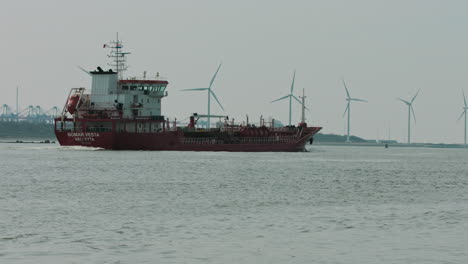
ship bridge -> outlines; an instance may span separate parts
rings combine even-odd
[[[105,70],[97,66],[97,70],[88,72],[92,77],[91,93],[84,95],[80,94],[79,101],[76,107],[80,109],[79,113],[81,117],[90,116],[107,116],[131,119],[142,119],[163,120],[164,118],[161,113],[162,104],[161,100],[169,94],[166,90],[169,82],[163,78],[160,78],[159,73],[156,73],[155,78],[147,78],[145,70],[142,77],[135,77],[123,78],[123,72],[127,69],[126,62],[126,55],[131,54],[127,52],[122,52],[123,44],[117,37],[117,41],[113,41],[109,45],[105,44],[104,48],[110,48],[111,52],[108,56],[114,60],[108,65],[113,67],[113,69]]]
[[[168,81],[164,80],[142,80],[132,79],[128,79],[126,80],[119,80],[119,84],[118,85],[121,91],[143,91],[144,94],[155,93],[161,93],[161,95],[163,95],[165,91],[168,84]]]

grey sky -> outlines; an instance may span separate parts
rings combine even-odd
[[[340,1],[146,1],[3,1],[0,11],[1,57],[0,68],[3,79],[0,102],[15,105],[15,86],[20,86],[22,109],[31,104],[49,107],[55,105],[62,106],[70,87],[90,87],[90,78],[78,69],[78,65],[90,69],[107,64],[107,49],[101,48],[103,44],[113,39],[118,31],[127,51],[132,52],[128,59],[130,67],[126,75],[141,75],[145,69],[152,77],[157,70],[170,81],[169,96],[163,104],[163,114],[183,119],[193,112],[206,113],[206,94],[197,92],[179,92],[180,89],[206,87],[219,62],[223,65],[213,88],[226,109],[225,113],[240,120],[248,113],[251,120],[257,120],[260,115],[275,117],[287,123],[288,100],[271,104],[270,101],[288,94],[293,69],[297,69],[295,94],[299,95],[305,87],[310,109],[308,123],[324,126],[323,132],[344,134],[345,120],[342,116],[345,106],[345,93],[340,80],[345,77],[352,96],[369,100],[369,103],[353,103],[352,109],[351,133],[366,138],[387,137],[391,125],[391,137],[406,142],[407,108],[395,98],[409,99],[421,88],[421,92],[414,104],[417,120],[412,133],[414,142],[439,142],[454,143],[463,141],[463,122],[456,122],[462,111],[462,87],[468,95],[468,48],[466,30],[468,19],[468,1],[416,1],[382,0]],[[294,104],[293,121],[298,122],[300,115],[299,106]],[[214,104],[211,112],[222,113]]]

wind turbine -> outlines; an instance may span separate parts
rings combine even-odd
[[[462,90],[464,102],[463,112],[462,113],[458,119],[459,120],[464,116],[465,121],[464,126],[464,143],[466,146],[467,142],[467,113],[468,107],[464,92],[463,90]]]
[[[211,108],[210,104],[211,98],[212,95],[222,110],[224,111],[224,109],[214,92],[213,92],[211,88],[214,81],[219,71],[222,64],[220,64],[217,69],[210,82],[208,88],[202,88],[186,89],[180,90],[183,91],[202,91],[207,90],[208,92],[208,109],[207,120],[208,118],[207,128],[210,128],[210,122]]]
[[[355,101],[368,102],[367,100],[360,99],[351,97],[344,80],[342,80],[347,96],[346,101],[347,101],[347,105],[344,113],[343,114],[343,118],[347,111],[348,115],[347,116],[347,135],[346,142],[350,142],[350,118],[351,114],[350,113],[351,101]]]
[[[291,86],[290,91],[291,92],[287,95],[273,101],[271,103],[282,100],[288,98],[289,98],[289,126],[291,126],[292,105],[292,98],[293,98],[302,105],[302,103],[297,97],[293,95],[293,91],[294,87],[295,77],[296,72],[294,69],[294,72]]]
[[[411,132],[411,113],[412,113],[414,120],[415,124],[416,123],[416,119],[413,107],[412,105],[418,94],[419,94],[420,90],[418,90],[418,91],[415,95],[411,100],[410,102],[407,101],[400,98],[398,99],[400,100],[408,106],[408,139],[407,141],[409,145],[411,142],[410,138]]]

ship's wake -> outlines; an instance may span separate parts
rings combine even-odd
[[[104,150],[103,148],[95,147],[77,146],[61,146],[60,145],[59,150],[71,151],[69,150],[76,151],[93,151]]]

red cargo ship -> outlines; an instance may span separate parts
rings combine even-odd
[[[161,114],[161,100],[168,95],[166,89],[168,82],[159,78],[158,74],[155,79],[139,78],[124,79],[122,74],[125,69],[125,55],[130,54],[122,52],[122,44],[118,40],[104,46],[112,49],[110,55],[114,60],[112,65],[114,70],[103,71],[100,67],[95,71],[88,72],[92,78],[92,87],[89,93],[83,88],[72,88],[60,116],[55,119],[55,134],[61,146],[84,146],[115,150],[161,150],[184,151],[231,151],[248,152],[271,151],[304,151],[307,143],[312,143],[314,136],[322,127],[308,127],[304,120],[304,96],[302,103],[303,107],[302,122],[297,126],[275,127],[275,121],[266,122],[260,117],[260,124],[256,125],[245,122],[241,124],[236,124],[226,116],[193,114],[190,118],[190,122],[185,126],[179,126],[176,120],[171,121]],[[197,122],[201,118],[219,118],[215,128],[211,128],[209,123],[202,128]]]

